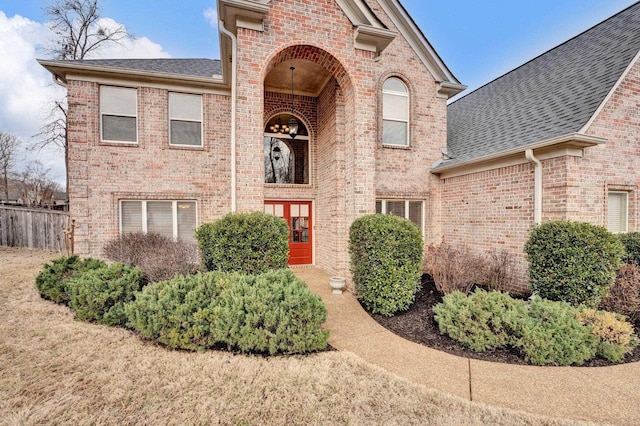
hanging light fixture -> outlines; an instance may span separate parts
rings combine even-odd
[[[295,97],[294,92],[294,73],[295,67],[290,67],[291,73],[291,91],[292,95],[291,104],[291,118],[288,123],[288,132],[291,138],[291,139],[295,139],[298,133],[298,128],[299,126],[297,121],[294,116],[294,101]]]

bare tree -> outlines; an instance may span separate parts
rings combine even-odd
[[[43,9],[49,20],[49,24],[56,37],[52,46],[44,50],[47,54],[59,60],[82,60],[87,58],[105,45],[113,43],[119,43],[129,36],[122,24],[115,27],[102,25],[100,21],[100,13],[99,0],[47,0]],[[34,149],[40,150],[48,146],[54,146],[64,150],[65,156],[65,169],[68,169],[67,104],[66,99],[54,101],[47,122],[36,136],[40,139],[33,145]]]
[[[56,191],[60,191],[60,185],[49,176],[50,168],[45,168],[44,164],[37,160],[28,165],[26,169],[22,172],[19,179],[20,191],[20,196],[22,203],[30,207],[44,207],[51,208],[53,204],[53,199]]]
[[[16,153],[18,148],[19,142],[18,138],[10,133],[0,132],[0,172],[2,175],[4,191],[4,197],[5,201],[9,201],[9,177],[12,173],[15,166],[16,158]]]
[[[57,59],[64,60],[81,60],[104,45],[111,43],[119,43],[127,37],[127,32],[122,25],[112,28],[100,24],[100,15],[99,0],[49,0],[44,7],[44,12],[48,16],[51,27],[57,38],[54,46],[48,49],[49,53]]]

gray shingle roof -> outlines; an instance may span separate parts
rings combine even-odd
[[[84,65],[89,65],[126,70],[144,71],[196,77],[210,77],[222,74],[220,60],[206,59],[169,59],[164,58],[160,59],[103,59],[68,61],[60,61],[66,63],[70,63]]]
[[[579,131],[591,118],[640,49],[640,1],[628,8],[577,36],[454,102],[448,106],[448,150],[453,159],[443,162],[440,166],[458,164],[489,155],[501,153],[537,142]]]

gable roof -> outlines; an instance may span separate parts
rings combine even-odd
[[[588,30],[452,103],[448,107],[448,158],[434,167],[434,172],[455,166],[533,145],[542,141],[551,140],[578,133],[591,119],[632,62],[640,50],[640,1]]]

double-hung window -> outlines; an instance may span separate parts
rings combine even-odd
[[[201,95],[197,95],[169,92],[169,121],[170,145],[198,147],[202,147],[202,99]]]
[[[613,233],[622,233],[627,232],[628,214],[628,193],[623,191],[608,191],[608,210],[607,214],[608,224],[607,229]]]
[[[101,135],[101,140],[105,142],[128,143],[137,143],[137,90],[133,88],[128,88],[108,86],[100,86],[100,93]]]
[[[409,92],[407,87],[403,81],[396,77],[391,77],[384,82],[382,91],[383,95],[383,134],[382,141],[384,145],[403,146],[409,146]]]
[[[390,214],[406,218],[412,222],[423,232],[424,226],[423,215],[424,207],[424,202],[415,200],[376,200],[376,213],[381,214]]]
[[[179,238],[188,241],[194,241],[194,231],[197,225],[196,201],[142,200],[122,200],[120,204],[120,224],[121,234],[138,232],[147,233],[157,233],[175,239]]]

